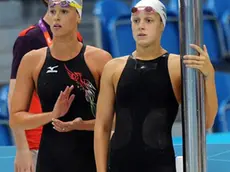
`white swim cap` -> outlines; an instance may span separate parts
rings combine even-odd
[[[159,1],[161,0],[142,0],[138,2],[134,7],[138,8],[141,7],[152,7],[160,16],[164,25],[165,28],[167,18],[166,11],[166,9],[163,3],[161,2]]]

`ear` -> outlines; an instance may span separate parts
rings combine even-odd
[[[161,32],[165,31],[164,30],[164,25],[162,21],[161,20],[160,27]]]
[[[76,19],[77,17],[76,21],[77,19],[77,24],[80,24],[81,22],[81,18],[77,10],[76,12],[77,16]]]
[[[77,15],[77,20],[76,18],[77,21],[78,26],[81,22],[81,19],[79,15]]]

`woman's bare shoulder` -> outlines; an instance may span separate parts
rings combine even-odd
[[[38,63],[41,59],[41,58],[45,56],[45,53],[47,48],[45,47],[40,49],[34,50],[33,50],[27,53],[23,56],[22,61],[24,61],[24,63],[28,63],[32,65]]]

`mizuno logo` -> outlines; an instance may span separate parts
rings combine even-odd
[[[53,70],[59,66],[52,66],[54,67],[51,66],[46,69],[48,69],[46,73],[57,73],[59,71],[57,70]]]

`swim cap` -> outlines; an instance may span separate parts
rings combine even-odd
[[[50,7],[54,7],[56,5],[60,5],[62,7],[68,7],[70,6],[76,8],[76,9],[79,14],[79,15],[81,19],[82,13],[83,4],[82,0],[49,0],[49,5]]]
[[[167,18],[166,11],[166,9],[163,3],[158,0],[142,0],[138,2],[134,7],[138,8],[143,7],[152,7],[160,16],[164,25],[165,28]]]

